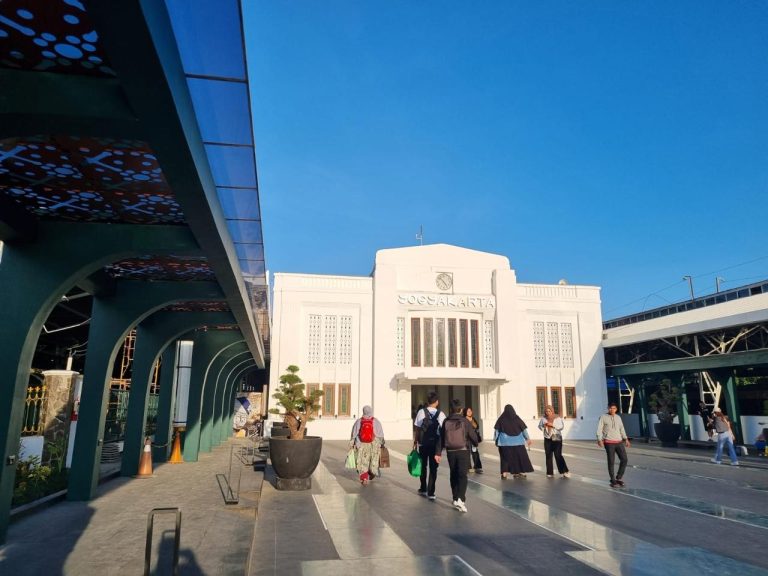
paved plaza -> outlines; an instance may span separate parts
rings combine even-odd
[[[664,449],[655,444],[633,444],[624,489],[609,488],[603,451],[590,442],[567,442],[564,451],[573,477],[546,479],[540,442],[535,443],[530,455],[537,470],[524,479],[500,479],[495,446],[486,442],[482,446],[485,474],[471,474],[467,496],[468,514],[459,513],[451,504],[447,465],[440,467],[436,502],[417,496],[418,480],[408,476],[404,458],[410,447],[407,441],[389,442],[393,465],[367,487],[360,486],[354,473],[344,469],[345,441],[326,441],[310,492],[280,492],[274,489],[271,467],[262,472],[253,470],[246,440],[231,440],[192,464],[156,466],[153,478],[142,480],[119,478],[100,485],[98,497],[90,502],[61,502],[17,520],[10,527],[7,543],[0,548],[0,574],[126,575],[143,573],[147,514],[156,507],[177,507],[182,511],[180,573],[186,575],[230,575],[457,574],[626,574],[639,575],[682,574],[745,575],[768,574],[768,556],[763,554],[768,538],[768,460],[746,456],[739,467],[710,464],[711,449]],[[165,515],[156,517],[152,574],[171,574],[173,517]],[[239,495],[238,504],[226,504],[226,476]]]

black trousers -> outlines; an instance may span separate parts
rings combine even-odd
[[[557,465],[558,473],[562,474],[569,471],[565,461],[562,455],[562,441],[553,441],[549,438],[545,438],[544,441],[546,472],[547,475],[553,475],[553,456]]]
[[[470,459],[469,450],[464,449],[462,450],[455,450],[447,451],[447,455],[450,471],[450,484],[454,501],[460,499],[465,502],[466,501],[467,477]]]
[[[426,491],[429,496],[435,496],[435,488],[438,465],[434,458],[436,451],[436,446],[428,446],[420,445],[419,449],[422,465],[422,470],[420,478],[420,491]]]
[[[471,456],[472,462],[470,466],[476,470],[482,470],[482,465],[479,450],[479,446],[473,450],[471,448]]]
[[[618,479],[622,479],[627,466],[628,460],[624,443],[604,443],[604,447],[606,451],[609,476],[611,481]],[[618,471],[614,477],[615,457],[617,454],[619,458],[619,466]]]

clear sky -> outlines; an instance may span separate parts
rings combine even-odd
[[[693,276],[696,296],[714,292],[717,275],[724,289],[768,278],[768,2],[760,0],[556,1],[246,0],[244,11],[267,267],[272,272],[369,275],[376,249],[417,245],[416,234],[423,225],[425,243],[447,243],[508,256],[520,282],[601,285],[605,320],[688,298],[687,274]]]

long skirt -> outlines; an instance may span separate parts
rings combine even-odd
[[[514,474],[533,472],[534,470],[525,446],[521,445],[517,446],[498,446],[500,458],[500,470],[502,474],[506,472]]]
[[[357,449],[357,471],[361,476],[370,472],[374,475],[378,476],[379,472],[379,464],[381,443],[378,439],[374,439],[371,443],[360,443]]]

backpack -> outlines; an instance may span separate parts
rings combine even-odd
[[[427,408],[423,408],[424,416],[421,426],[420,441],[421,445],[433,446],[437,446],[440,435],[440,430],[439,419],[440,411],[437,410],[433,417]]]
[[[361,420],[361,425],[359,433],[359,438],[362,443],[370,443],[374,440],[375,436],[374,429],[373,418],[367,418],[363,417]]]
[[[444,432],[445,434],[444,443],[446,450],[458,450],[467,448],[467,439],[464,421],[465,421],[465,418],[452,418],[452,417],[445,420],[444,425]]]

